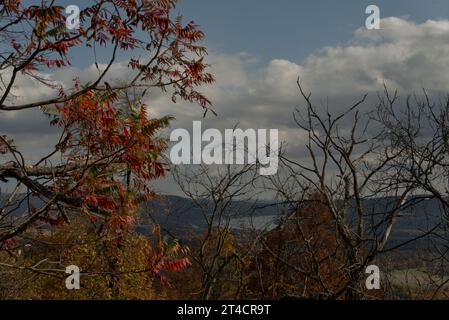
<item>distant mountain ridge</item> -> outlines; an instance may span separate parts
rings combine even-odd
[[[149,221],[159,224],[175,235],[181,236],[188,231],[198,232],[206,226],[200,209],[189,199],[176,196],[165,196],[161,199],[155,200],[145,205],[141,216],[144,226],[148,225]],[[395,223],[390,240],[390,245],[398,244],[420,235],[439,224],[443,225],[448,223],[445,218],[444,211],[437,199],[425,200],[418,196],[409,200],[407,208],[401,212]],[[256,220],[255,227],[261,228],[266,227],[273,228],[279,220],[281,213],[289,210],[284,206],[276,205],[267,201],[256,203],[237,201],[232,205],[236,211],[232,218],[231,227],[238,230],[242,229],[238,222],[247,221],[246,226],[249,227]],[[397,197],[385,197],[374,199],[363,199],[363,206],[370,216],[366,217],[365,223],[377,224],[384,216],[385,212],[392,210],[397,201]],[[257,208],[251,218],[247,213],[251,211],[252,206]],[[351,208],[350,216],[355,217],[355,209]],[[206,207],[212,205],[205,200],[203,204]]]
[[[171,195],[167,195],[148,202],[143,205],[136,229],[139,233],[149,234],[151,225],[158,224],[165,230],[176,236],[182,237],[188,233],[194,233],[201,232],[206,226],[202,210],[190,199]],[[418,196],[409,201],[410,205],[406,210],[402,211],[393,228],[391,243],[398,243],[431,229],[438,224],[445,225],[449,224],[443,213],[443,209],[437,200],[433,199],[424,201]],[[256,221],[254,227],[262,229],[265,227],[274,228],[282,212],[288,211],[287,206],[277,205],[268,201],[234,201],[229,206],[228,211],[232,212],[231,227],[237,230],[241,230],[243,226],[251,227],[252,221]],[[391,210],[397,199],[393,196],[374,199],[364,199],[363,204],[365,211],[373,214],[375,224],[386,210]],[[18,207],[14,215],[26,212],[28,203],[23,202]],[[205,199],[200,202],[204,209],[212,211],[212,202]],[[31,198],[30,202],[33,207],[38,207],[42,205],[42,201],[36,198]],[[8,194],[0,194],[0,206],[6,201]],[[370,222],[371,217],[366,217],[366,222]],[[355,212],[352,212],[351,216],[355,216]]]

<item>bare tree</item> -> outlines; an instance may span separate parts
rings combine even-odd
[[[421,200],[433,200],[439,204],[438,212],[433,212],[433,220],[439,220],[440,224],[431,237],[433,258],[427,258],[432,266],[441,265],[443,269],[447,268],[449,247],[448,245],[449,239],[448,231],[449,187],[449,97],[447,96],[443,99],[432,98],[427,91],[423,90],[422,94],[418,95],[408,96],[403,104],[400,104],[400,98],[396,91],[392,94],[386,93],[379,106],[376,119],[380,125],[384,126],[386,130],[385,140],[389,148],[403,150],[400,157],[396,158],[393,165],[396,169],[394,179],[397,183],[411,185],[421,192]],[[436,270],[431,270],[429,277],[435,285],[435,289],[432,298],[441,293],[448,283],[446,272],[440,272],[439,281],[435,280]]]
[[[342,113],[334,115],[327,109],[317,107],[298,81],[299,90],[305,102],[305,107],[297,109],[294,113],[295,122],[307,137],[306,147],[307,157],[299,161],[282,156],[283,169],[289,173],[284,180],[272,179],[285,201],[298,203],[295,208],[299,207],[302,200],[300,194],[306,192],[318,194],[318,198],[330,213],[329,224],[333,226],[338,250],[345,258],[338,260],[339,264],[337,270],[342,270],[345,281],[337,287],[330,288],[323,284],[323,291],[326,297],[333,298],[344,296],[348,299],[360,298],[366,295],[363,278],[367,266],[373,262],[379,255],[399,248],[409,243],[426,236],[436,229],[438,225],[402,243],[388,247],[393,228],[404,210],[409,206],[416,192],[420,191],[415,181],[395,178],[410,169],[400,160],[408,157],[407,148],[399,144],[387,142],[390,132],[388,127],[379,123],[373,112],[362,112],[362,107],[367,103],[367,95],[362,97]],[[380,103],[377,109],[381,114],[383,105],[394,102],[386,90],[384,98],[380,97]],[[330,248],[326,258],[332,259],[337,250]],[[375,199],[383,197],[388,199],[388,203],[376,203]],[[366,205],[370,198],[375,205]],[[309,240],[303,237],[303,243]],[[317,272],[314,277],[320,277]],[[291,215],[298,215],[295,211]]]
[[[263,188],[261,188],[257,164],[247,164],[238,166],[212,166],[200,165],[194,168],[190,166],[180,166],[173,169],[176,183],[190,202],[190,205],[198,211],[202,221],[201,230],[197,230],[195,234],[191,236],[194,242],[190,251],[190,257],[200,272],[200,289],[199,298],[204,299],[218,298],[221,294],[217,288],[224,281],[232,284],[233,293],[229,293],[229,297],[239,297],[243,285],[246,257],[254,252],[256,242],[252,235],[236,231],[240,228],[251,228],[251,221],[253,214],[257,211],[258,201]],[[244,225],[238,226],[240,220]]]

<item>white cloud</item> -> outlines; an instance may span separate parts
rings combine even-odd
[[[424,23],[420,24],[398,18],[386,18],[381,21],[381,30],[372,30],[362,29],[356,30],[354,37],[348,45],[324,48],[317,54],[311,55],[303,64],[304,72],[301,76],[307,86],[318,93],[331,96],[336,95],[354,94],[379,90],[384,81],[391,87],[404,93],[408,93],[426,88],[437,91],[447,91],[449,87],[449,21],[445,20],[439,21],[430,20]]]
[[[257,58],[246,53],[226,54],[212,52],[208,58],[212,72],[216,75],[217,81],[214,85],[204,87],[203,91],[212,101],[219,117],[210,116],[204,121],[204,127],[231,128],[237,123],[243,128],[279,128],[291,148],[300,150],[304,140],[304,134],[296,130],[292,115],[294,108],[302,104],[296,84],[298,75],[305,88],[313,93],[312,97],[316,103],[328,103],[331,111],[340,111],[364,93],[376,93],[381,91],[384,81],[392,89],[398,89],[403,96],[423,88],[443,92],[449,91],[449,20],[436,21],[432,20],[419,24],[405,19],[392,17],[381,20],[381,31],[363,29],[355,30],[353,38],[345,45],[321,48],[299,63],[280,58],[274,59],[266,65],[261,65]],[[200,107],[182,102],[174,105],[167,96],[155,91],[147,99],[150,115],[157,116],[172,114],[177,118],[173,127],[191,128],[192,121],[202,118],[203,113]],[[19,120],[18,116],[7,116],[2,112],[0,120],[1,131],[17,130],[32,134],[44,131],[44,120],[40,126],[36,127],[35,113],[21,113],[21,126],[13,126],[13,122]],[[51,77],[71,87],[74,76],[86,81],[98,75],[96,68],[92,66],[83,70],[72,68],[58,72]],[[35,99],[40,95],[44,96],[48,95],[48,91],[40,91],[33,83],[22,82],[19,87],[22,95]],[[126,62],[113,65],[110,79],[120,79],[130,75]]]

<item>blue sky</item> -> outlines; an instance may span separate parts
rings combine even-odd
[[[244,51],[265,61],[275,58],[282,58],[297,62],[316,50],[324,46],[336,45],[348,41],[355,29],[363,26],[367,16],[365,12],[366,7],[371,4],[379,5],[381,12],[381,18],[392,16],[401,17],[407,17],[416,22],[423,22],[429,19],[447,19],[449,15],[449,0],[387,0],[377,1],[355,0],[317,0],[313,1],[293,0],[179,0],[178,12],[188,19],[192,19],[199,24],[206,33],[207,38],[206,42],[210,48],[220,52],[232,53]]]
[[[364,25],[367,17],[365,10],[368,5],[375,4],[381,8],[381,19],[392,16],[399,17],[405,17],[418,23],[431,19],[437,20],[449,18],[449,1],[445,0],[382,0],[378,1],[358,0],[276,0],[179,0],[178,5],[175,12],[184,16],[184,20],[194,20],[206,34],[206,44],[210,50],[229,54],[245,52],[265,63],[271,60],[280,58],[299,63],[310,54],[323,47],[344,44],[350,39],[354,31]],[[91,62],[84,59],[81,51],[76,50],[71,61],[77,66],[85,67]],[[76,4],[82,8],[91,2],[87,0],[62,0],[57,3],[63,5]],[[109,50],[98,49],[100,57],[107,59]],[[26,2],[36,2],[30,0]]]

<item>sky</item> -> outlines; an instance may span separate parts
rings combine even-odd
[[[310,54],[323,47],[345,43],[350,39],[354,30],[364,25],[367,16],[364,11],[368,5],[374,4],[380,7],[382,17],[408,17],[415,22],[423,22],[429,19],[449,19],[449,1],[443,0],[389,0],[377,1],[355,0],[318,0],[314,1],[296,0],[180,0],[178,12],[200,24],[207,34],[207,43],[210,48],[225,53],[245,52],[258,57],[265,62],[274,59],[284,58],[295,62],[299,62]]]
[[[294,0],[180,0],[175,12],[183,15],[185,20],[194,20],[206,34],[205,44],[209,51],[208,62],[218,82],[203,88],[218,115],[203,120],[203,126],[221,130],[238,125],[243,128],[279,128],[281,139],[286,141],[292,157],[306,161],[304,145],[306,134],[299,130],[292,119],[292,112],[301,105],[295,81],[298,77],[317,103],[329,103],[331,112],[339,112],[366,93],[375,98],[385,82],[392,90],[398,89],[400,94],[405,95],[427,88],[437,94],[449,91],[449,0],[420,1],[416,0],[391,0],[377,1],[343,0],[339,1],[325,0],[304,1]],[[58,137],[48,125],[48,119],[32,110],[18,113],[0,113],[0,131],[16,136],[16,143],[25,150],[25,154],[36,158],[46,152]],[[193,120],[201,120],[203,113],[200,107],[186,103],[173,104],[167,96],[155,91],[146,102],[151,116],[174,115],[176,119],[171,128],[185,128],[191,131]],[[75,75],[86,80],[94,75],[95,69],[82,51],[75,51],[72,69],[59,71],[48,76],[69,86]],[[25,101],[47,96],[49,92],[27,79],[20,79],[21,83],[13,92]],[[365,29],[366,7],[374,3],[380,8],[381,30]],[[115,81],[127,75],[127,60],[123,57],[112,68],[112,75],[108,82]],[[168,179],[156,185],[162,192],[173,193],[173,183]],[[62,5],[75,4],[83,5],[87,1],[63,0]],[[104,50],[99,53],[100,59],[108,60],[110,52]]]

